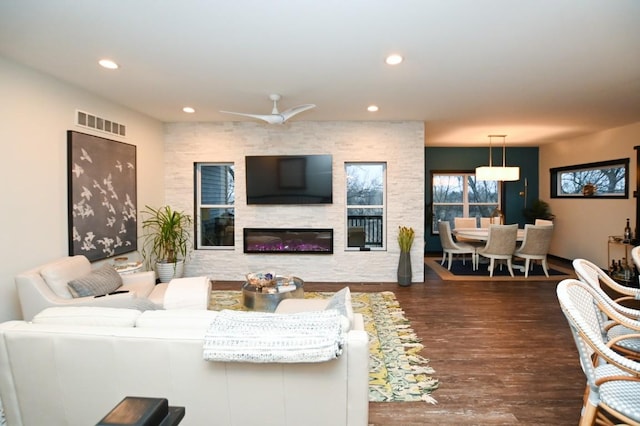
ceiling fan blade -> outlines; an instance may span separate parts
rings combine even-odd
[[[294,116],[302,112],[316,107],[316,105],[314,104],[304,104],[289,109],[280,113],[280,114],[283,118],[283,122]]]
[[[274,102],[274,113],[270,114],[252,114],[228,111],[219,111],[224,113],[237,115],[257,119],[262,120],[270,124],[282,124],[290,118],[302,112],[316,107],[316,104],[305,104],[294,107],[282,112],[283,113],[277,113],[276,99],[272,99]]]
[[[221,111],[219,112],[230,114],[238,115],[257,119],[262,120],[270,124],[280,124],[284,122],[284,118],[282,116],[278,115],[269,114],[265,115],[259,114],[252,114],[236,112],[226,111]]]

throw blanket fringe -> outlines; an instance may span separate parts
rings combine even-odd
[[[265,363],[307,363],[328,361],[341,355],[346,336],[342,329],[341,317],[336,309],[322,311],[282,314],[255,312],[244,312],[224,310],[217,315],[209,327],[204,337],[203,358],[207,361]]]

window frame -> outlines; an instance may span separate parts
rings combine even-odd
[[[577,198],[584,199],[629,199],[629,172],[630,158],[619,159],[566,166],[554,168],[550,168],[550,194],[551,198],[562,198],[573,199]],[[624,192],[618,194],[614,193],[598,194],[598,192],[591,194],[583,192],[572,194],[561,193],[560,189],[561,181],[561,174],[568,172],[573,172],[615,168],[615,166],[625,169],[624,178]]]
[[[439,230],[433,226],[433,214],[436,205],[462,205],[463,217],[468,217],[469,211],[469,207],[472,205],[494,205],[495,203],[469,203],[468,178],[470,176],[475,176],[475,170],[432,170],[430,180],[431,202],[430,208],[431,208],[428,225],[431,229],[431,236],[439,235]],[[437,176],[463,176],[463,199],[462,203],[435,203],[433,200],[434,196],[433,186],[434,178]],[[505,194],[504,193],[505,184],[501,181],[495,181],[497,184],[497,196],[498,194],[497,208],[504,211],[502,207]]]
[[[387,173],[388,165],[386,161],[344,161],[345,183],[344,191],[345,197],[345,208],[344,243],[345,251],[387,251],[387,245]],[[348,204],[348,175],[347,168],[352,165],[357,165],[382,166],[382,204],[368,205],[354,205]],[[348,246],[349,230],[349,209],[362,209],[366,210],[381,209],[382,211],[380,237],[382,241],[380,246],[366,244],[362,247],[352,246]],[[365,244],[366,242],[366,232],[365,234]]]
[[[206,204],[202,203],[202,172],[201,174],[202,167],[218,166],[225,167],[232,166],[234,171],[234,195],[235,193],[235,162],[194,162],[194,188],[195,192],[194,196],[195,212],[195,235],[194,248],[197,250],[235,250],[235,212],[236,214],[235,195],[233,204]],[[222,209],[233,210],[234,214],[234,239],[232,245],[204,245],[202,242],[202,228],[201,223],[202,221],[201,212],[203,208],[206,209]]]

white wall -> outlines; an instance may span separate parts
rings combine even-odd
[[[607,268],[607,241],[609,235],[623,235],[626,218],[630,218],[633,231],[636,211],[634,194],[636,178],[636,152],[633,147],[640,144],[640,122],[632,125],[612,129],[583,137],[540,146],[540,198],[548,202],[555,216],[555,231],[550,253],[566,259],[585,258],[594,262],[603,268]],[[626,199],[550,199],[550,168],[618,159],[630,157],[629,191],[630,197]],[[620,251],[615,256],[620,259]]]
[[[423,282],[424,200],[424,127],[423,122],[309,122],[293,121],[284,126],[268,126],[262,123],[244,122],[209,123],[176,123],[167,125],[165,149],[166,201],[175,208],[186,211],[193,211],[194,162],[234,162],[236,169],[236,195],[235,248],[231,250],[197,250],[187,265],[187,275],[206,275],[223,280],[242,280],[247,271],[274,270],[278,273],[295,275],[309,281],[336,282],[396,282],[399,250],[396,238],[399,225],[410,226],[416,230],[416,238],[411,252],[413,281]],[[333,158],[333,179],[334,193],[333,204],[316,206],[246,206],[244,159],[245,155],[331,154]],[[353,161],[387,161],[387,251],[345,251],[345,162]],[[244,227],[283,228],[287,227],[308,228],[334,228],[334,251],[333,255],[243,254],[242,231]]]
[[[0,321],[21,317],[14,282],[16,273],[68,254],[67,219],[66,130],[75,130],[129,143],[137,146],[138,177],[138,205],[157,204],[164,202],[163,128],[161,123],[146,116],[114,104],[50,77],[0,57],[0,143],[3,151],[0,157],[0,188],[2,235],[0,252]],[[127,125],[127,138],[122,138],[74,126],[75,109],[83,110]]]

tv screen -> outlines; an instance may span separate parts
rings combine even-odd
[[[290,156],[247,156],[245,160],[247,204],[332,204],[332,155],[292,155]]]

